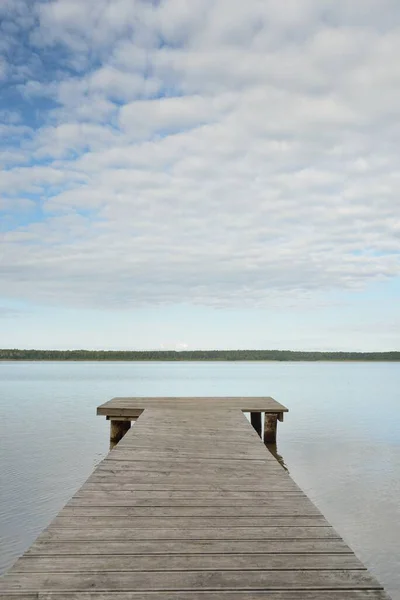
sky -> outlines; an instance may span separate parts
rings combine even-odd
[[[400,3],[396,0],[129,0],[0,0],[0,348],[186,349],[243,348],[368,351],[400,350]]]

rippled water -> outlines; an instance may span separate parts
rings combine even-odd
[[[108,424],[104,418],[94,416],[96,406],[116,395],[271,395],[291,409],[283,424],[279,424],[278,448],[292,476],[392,595],[393,600],[400,600],[400,367],[397,363],[220,363],[44,363],[0,362],[0,421],[1,425],[0,492],[0,572],[5,571],[29,545],[85,480],[108,450]]]

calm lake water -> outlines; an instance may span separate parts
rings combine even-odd
[[[396,363],[285,363],[272,362],[156,363],[98,363],[0,362],[0,420],[1,424],[0,487],[0,572],[5,571],[32,542],[85,480],[108,451],[109,424],[104,418],[95,416],[96,406],[114,396],[133,395],[156,396],[271,395],[291,409],[283,424],[279,424],[278,450],[293,477],[396,600],[400,599],[400,365]]]

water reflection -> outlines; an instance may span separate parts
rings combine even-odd
[[[266,447],[271,453],[287,473],[289,473],[289,469],[285,463],[284,459],[281,454],[279,454],[276,443],[266,443],[265,445]]]

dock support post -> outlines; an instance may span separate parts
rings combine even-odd
[[[131,427],[131,421],[127,420],[119,421],[121,420],[110,420],[110,451],[119,442]]]
[[[278,414],[273,414],[265,413],[264,424],[264,443],[268,444],[271,443],[276,443],[277,423],[278,418]]]
[[[254,428],[260,437],[262,436],[262,419],[261,412],[252,412],[250,413],[251,417],[251,423]]]

